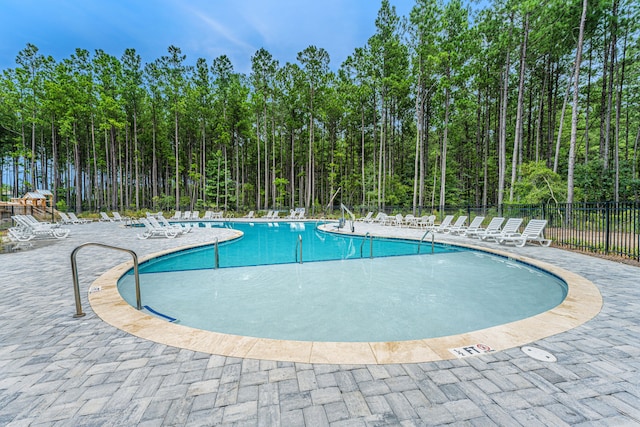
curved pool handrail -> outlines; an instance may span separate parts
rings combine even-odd
[[[431,249],[432,255],[434,252],[434,244],[435,234],[431,231],[433,230],[427,230],[422,237],[418,243],[418,246],[417,253],[420,254],[420,250],[421,244],[425,238],[430,232],[431,234]]]
[[[373,236],[371,236],[370,232],[367,232],[364,237],[362,242],[360,246],[360,256],[362,259],[363,255],[363,246],[366,241],[367,237],[369,237],[370,245],[370,251],[369,258],[373,258],[373,250],[372,246],[373,240]]]
[[[133,259],[135,280],[136,302],[137,311],[142,309],[138,264],[138,258],[136,253],[132,250],[104,244],[102,243],[88,242],[76,247],[71,254],[71,263],[75,300],[76,312],[73,317],[78,318],[86,315],[82,311],[77,267],[76,254],[82,248],[88,246],[95,246],[122,251],[131,254]]]

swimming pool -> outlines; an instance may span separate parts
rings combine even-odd
[[[445,336],[486,328],[533,316],[559,305],[568,293],[566,283],[557,277],[532,266],[507,258],[447,245],[435,245],[433,254],[430,244],[422,243],[420,256],[416,241],[389,239],[373,239],[372,243],[359,236],[337,235],[317,230],[314,223],[256,224],[235,225],[245,233],[241,240],[220,245],[220,265],[227,268],[213,269],[213,249],[209,247],[198,248],[167,255],[142,264],[140,268],[143,304],[162,317],[175,319],[182,325],[230,334],[285,340],[333,342],[370,342],[401,341]],[[133,279],[130,274],[120,279],[119,290],[125,300],[134,305]],[[304,264],[295,263],[301,239]],[[375,259],[368,259],[371,243]]]

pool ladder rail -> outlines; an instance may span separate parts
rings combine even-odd
[[[422,237],[418,243],[418,248],[417,253],[420,254],[420,251],[421,245],[424,240],[427,236],[429,234],[431,234],[431,251],[432,255],[434,253],[435,239],[435,235],[432,230],[427,230]]]
[[[77,318],[85,316],[85,314],[82,310],[80,296],[80,292],[78,276],[76,256],[79,250],[88,246],[95,246],[126,252],[132,256],[133,262],[135,281],[136,305],[136,310],[141,310],[142,308],[139,277],[138,258],[136,253],[132,250],[109,245],[101,243],[89,242],[76,247],[71,254],[71,265],[75,299],[76,312],[73,317]]]
[[[298,263],[302,264],[303,262],[302,252],[303,248],[302,241],[302,235],[299,234],[296,242],[296,246],[294,251],[295,255],[295,259],[296,263]],[[299,250],[299,260],[298,257],[298,248]]]
[[[218,269],[219,267],[219,241],[218,237],[216,237],[214,243],[214,269]]]
[[[369,258],[373,258],[373,237],[368,231],[364,237],[362,242],[360,246],[360,257],[363,258],[363,247],[368,238],[369,244],[370,249],[369,254]],[[420,254],[421,246],[422,242],[424,241],[428,234],[431,234],[431,253],[433,254],[435,250],[435,235],[431,230],[427,230],[422,237],[418,243],[417,253]]]
[[[371,232],[367,232],[364,237],[362,242],[360,246],[360,256],[362,259],[363,255],[363,247],[367,239],[368,237],[369,239],[370,245],[370,249],[369,258],[373,258],[373,238],[370,233]]]

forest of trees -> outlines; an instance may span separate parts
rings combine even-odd
[[[330,52],[312,45],[297,54],[297,62],[282,64],[263,48],[252,55],[250,75],[237,73],[227,55],[188,61],[179,47],[169,46],[166,55],[144,65],[133,47],[117,58],[97,48],[94,52],[78,49],[68,58],[54,59],[30,44],[17,53],[15,68],[3,70],[0,85],[0,195],[16,197],[36,188],[53,190],[58,207],[71,210],[212,209],[238,210],[301,207],[317,211],[332,202],[371,208],[435,209],[447,205],[494,205],[520,203],[639,200],[640,80],[640,4],[631,0],[497,0],[474,12],[460,0],[417,0],[409,16],[398,16],[388,0],[382,0],[375,24],[377,30],[338,67],[330,67]]]

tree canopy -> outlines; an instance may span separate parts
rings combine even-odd
[[[640,136],[640,6],[631,0],[565,1],[555,0],[518,2],[498,0],[477,11],[461,0],[416,0],[409,17],[399,16],[388,0],[382,0],[372,36],[340,65],[330,63],[331,53],[313,44],[297,54],[297,63],[281,63],[262,47],[253,55],[250,75],[237,73],[228,57],[190,59],[176,46],[169,46],[166,55],[144,64],[134,48],[126,49],[119,59],[98,48],[93,52],[78,48],[70,57],[53,59],[30,43],[16,55],[16,67],[3,70],[0,79],[0,184],[14,196],[36,188],[52,189],[56,200],[76,210],[206,208],[241,210],[303,206],[310,210],[322,208],[336,198],[348,205],[372,208],[436,209],[445,205],[491,205],[506,203],[566,202],[568,193],[571,202],[610,200],[638,200],[640,188],[639,148]]]

